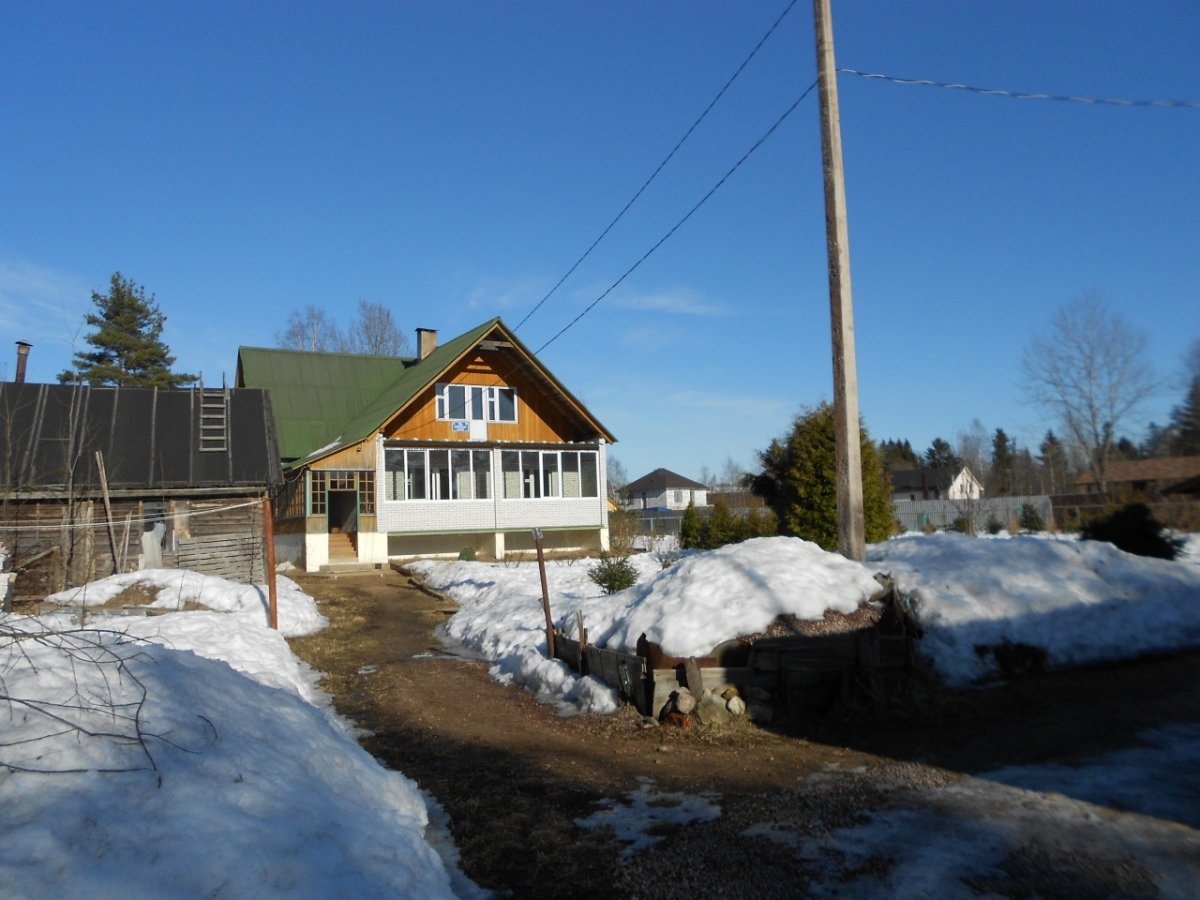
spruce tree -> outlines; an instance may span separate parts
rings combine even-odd
[[[954,452],[949,442],[939,437],[935,437],[929,448],[925,452],[923,464],[925,469],[934,470],[948,468],[959,469],[962,465],[962,461]]]
[[[1194,377],[1191,382],[1188,392],[1183,403],[1172,410],[1171,419],[1172,440],[1170,445],[1172,454],[1184,456],[1200,455],[1200,377]]]
[[[740,521],[723,501],[717,500],[713,505],[712,512],[704,524],[702,542],[705,549],[715,549],[733,543],[737,543],[745,539],[744,530]]]
[[[1063,493],[1069,490],[1069,480],[1067,452],[1060,439],[1056,437],[1052,430],[1048,430],[1045,437],[1039,447],[1041,463],[1045,480],[1044,491],[1051,494]]]
[[[697,549],[700,545],[700,539],[701,529],[695,504],[694,499],[689,501],[681,520],[680,545],[682,549]]]
[[[147,298],[143,289],[117,272],[112,275],[108,294],[93,292],[91,299],[97,310],[85,316],[85,323],[96,330],[85,339],[95,349],[89,352],[76,352],[72,368],[59,374],[59,381],[64,383],[83,382],[100,386],[142,386],[174,388],[196,380],[196,375],[172,372],[171,367],[175,360],[161,337],[166,318],[157,305],[153,295]]]
[[[752,489],[776,515],[778,532],[812,541],[830,551],[838,548],[835,433],[832,405],[825,403],[796,417],[789,435],[781,439],[774,439],[768,449],[759,453],[762,470],[752,481]],[[893,518],[889,487],[877,449],[864,428],[860,427],[865,538],[869,542],[885,541],[893,532]]]
[[[992,460],[992,470],[993,492],[1001,496],[1011,495],[1013,489],[1014,447],[1006,433],[1002,428],[997,428],[993,437]]]

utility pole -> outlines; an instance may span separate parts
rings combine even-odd
[[[826,214],[827,252],[830,290],[836,448],[836,480],[839,529],[839,551],[850,560],[865,560],[865,534],[862,487],[858,397],[845,189],[830,0],[814,0],[814,5]]]

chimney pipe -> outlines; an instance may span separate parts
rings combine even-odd
[[[17,360],[15,378],[15,383],[20,384],[25,383],[28,353],[33,345],[25,341],[19,340],[16,342],[17,350]]]
[[[418,351],[418,360],[423,360],[437,348],[437,330],[424,328],[416,328]]]

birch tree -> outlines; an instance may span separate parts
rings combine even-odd
[[[1034,336],[1020,360],[1024,388],[1030,401],[1061,422],[1068,436],[1081,449],[1089,472],[1101,493],[1106,493],[1108,467],[1119,432],[1157,388],[1147,357],[1146,338],[1123,317],[1111,309],[1100,294],[1086,293],[1057,310],[1047,330]]]

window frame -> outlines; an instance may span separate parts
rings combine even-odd
[[[435,416],[438,421],[480,421],[497,424],[517,424],[519,420],[519,406],[516,388],[503,385],[482,385],[469,383],[443,382],[435,386]]]
[[[467,446],[443,446],[439,447],[384,447],[384,475],[385,491],[384,502],[393,503],[422,502],[473,502],[493,500],[494,486],[492,479],[492,455],[490,450],[473,449]],[[462,496],[464,486],[469,488],[471,496]],[[398,487],[402,487],[402,496],[394,496]],[[456,466],[456,462],[465,462],[465,468]],[[398,460],[399,468],[390,465]],[[479,496],[481,487],[485,496]]]
[[[502,500],[561,500],[574,501],[599,499],[599,452],[595,450],[543,449],[505,449],[501,450],[500,483]],[[575,477],[573,481],[565,477],[568,473]],[[574,466],[567,465],[568,460],[574,460]],[[569,487],[577,493],[567,491]],[[590,466],[585,460],[590,459]]]

